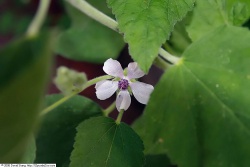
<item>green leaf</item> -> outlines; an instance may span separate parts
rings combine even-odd
[[[108,0],[108,4],[111,8],[116,17],[119,24],[119,29],[124,35],[125,40],[129,45],[129,51],[132,57],[135,61],[139,63],[141,69],[146,72],[148,71],[157,55],[159,50],[161,46],[168,38],[176,22],[182,20],[186,13],[192,9],[193,7],[194,0],[177,0],[173,1],[165,0],[159,0],[155,1],[147,0]]]
[[[165,155],[167,154],[163,154],[151,155],[150,154],[145,156],[146,160],[146,165],[143,167],[171,167],[171,164],[167,156]]]
[[[142,142],[137,134],[127,125],[123,123],[117,125],[113,119],[105,117],[96,117],[83,122],[77,127],[77,134],[75,140],[74,149],[71,155],[71,160],[70,167],[99,167],[103,166],[116,167],[142,167],[144,164],[143,146]]]
[[[123,40],[121,36],[112,30],[98,23],[82,13],[67,3],[65,3],[68,13],[72,19],[72,24],[71,28],[64,32],[58,37],[56,46],[55,51],[63,56],[74,60],[91,62],[96,63],[102,63],[109,58],[113,58],[116,59],[124,46]],[[106,14],[110,15],[111,12],[108,9],[105,1],[95,0],[91,0],[90,3],[94,6],[105,12]]]
[[[36,147],[35,138],[32,136],[28,142],[28,143],[24,156],[22,158],[21,163],[27,163],[25,164],[30,163],[28,164],[34,163],[34,161],[36,157]]]
[[[227,0],[226,2],[227,8],[231,10],[235,8],[237,9],[238,7],[238,10],[240,6],[246,6],[244,7],[246,8],[241,11],[237,11],[239,12],[238,14],[242,13],[240,14],[243,14],[241,15],[235,16],[241,20],[241,24],[243,23],[249,19],[250,15],[250,1],[248,0]],[[240,12],[244,12],[245,13],[243,13]],[[240,24],[236,24],[239,25],[240,25]],[[243,16],[245,17],[242,17]],[[241,17],[243,18],[240,18]]]
[[[37,121],[38,111],[40,108],[42,99],[45,89],[50,68],[51,50],[51,35],[48,33],[43,33],[38,36],[30,39],[24,38],[13,42],[0,50],[0,123],[0,134],[2,134],[0,140],[0,162],[4,163],[19,162],[21,159],[26,148],[25,147]]]
[[[40,129],[37,136],[36,140],[37,144],[37,156],[35,162],[38,163],[55,163],[59,166],[68,166],[69,162],[70,154],[73,150],[74,138],[76,134],[76,128],[78,124],[84,120],[90,118],[88,117],[96,116],[101,114],[101,108],[97,104],[86,98],[82,96],[77,95],[67,101],[45,115]],[[47,106],[49,106],[65,96],[61,94],[53,94],[55,95],[50,95],[46,97],[46,102]]]
[[[243,24],[250,16],[250,9],[248,13],[248,9],[250,6],[250,4],[248,0],[248,4],[244,3],[245,0],[241,0],[242,3],[234,1],[232,0],[228,3],[228,1],[224,0],[210,0],[206,1],[202,0],[196,0],[196,6],[193,11],[193,16],[192,20],[190,24],[187,28],[187,30],[192,40],[195,41],[202,37],[204,35],[216,28],[223,25],[238,25],[236,26]]]
[[[176,24],[172,33],[169,40],[162,46],[170,53],[174,55],[176,55],[181,56],[184,51],[192,42],[186,30],[186,25],[189,24],[191,17],[191,13],[189,13],[183,20],[177,23]]]
[[[249,67],[250,61],[250,49],[249,45],[250,33],[248,30],[236,27],[228,26],[224,26],[215,30],[194,43],[184,52],[184,56],[179,63],[167,71],[163,76],[153,92],[149,103],[144,114],[135,127],[144,127],[144,130],[139,132],[144,142],[146,153],[167,153],[173,163],[175,163],[180,167],[227,167],[231,166],[246,167],[250,166],[250,147],[249,143],[250,133],[250,110],[249,106],[250,96],[248,90],[250,86],[250,71]]]
[[[235,25],[241,25],[247,21],[249,19],[250,13],[248,12],[250,5],[250,3],[248,7],[247,8],[246,4],[242,3],[236,3],[232,8],[230,12],[229,17],[230,19],[234,26]]]

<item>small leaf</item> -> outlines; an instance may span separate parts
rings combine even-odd
[[[222,26],[193,43],[184,53],[183,57],[179,63],[167,71],[165,73],[155,88],[145,112],[135,127],[140,127],[143,125],[144,129],[139,132],[145,144],[145,152],[153,154],[167,153],[172,162],[177,164],[180,167],[227,167],[231,166],[244,167],[248,167],[250,163],[250,146],[249,142],[250,134],[250,110],[249,106],[250,96],[248,90],[250,87],[250,71],[249,67],[250,61],[250,49],[249,45],[250,37],[250,32],[246,29],[229,26]]]
[[[66,8],[69,15],[72,19],[72,24],[71,28],[62,33],[58,38],[56,46],[55,51],[63,56],[73,60],[84,61],[95,63],[102,63],[109,58],[113,58],[116,59],[124,46],[123,40],[121,36],[112,30],[98,23],[82,13],[67,3],[65,3]],[[111,13],[107,7],[105,1],[95,0],[91,0],[89,2],[107,14]]]
[[[235,3],[230,12],[230,16],[229,16],[231,20],[231,22],[235,25],[240,25],[246,21],[249,17],[248,10],[249,10],[245,4],[243,3]]]
[[[33,130],[37,120],[38,112],[40,108],[48,77],[48,74],[50,70],[51,50],[52,41],[51,40],[51,34],[47,33],[41,33],[40,35],[31,39],[27,38],[23,38],[13,42],[0,50],[0,123],[0,134],[2,134],[0,138],[0,162],[4,163],[19,162],[24,154],[28,140]]]
[[[187,28],[190,38],[194,41],[198,40],[200,38],[204,35],[213,30],[223,25],[234,25],[239,26],[243,24],[250,16],[250,10],[247,9],[250,7],[250,1],[246,0],[240,0],[240,2],[235,3],[235,0],[206,0],[208,1],[200,0],[196,0],[196,5],[193,11],[193,15],[192,20],[190,24]]]
[[[79,123],[88,118],[94,116],[101,115],[101,110],[99,106],[95,103],[88,99],[82,96],[77,95],[67,101],[45,115],[40,129],[36,138],[37,146],[37,156],[35,162],[38,163],[55,163],[59,166],[68,166],[69,162],[70,154],[73,150],[74,138],[76,134],[76,128]],[[46,102],[47,106],[51,105],[60,99],[64,97],[62,94],[54,94],[46,97]]]
[[[188,11],[192,10],[193,6],[194,0],[177,0],[173,1],[165,0],[153,0],[155,1],[147,0],[108,0],[108,4],[111,8],[116,17],[119,24],[119,29],[124,35],[125,40],[129,45],[129,51],[133,59],[138,62],[142,70],[146,72],[148,71],[157,55],[159,50],[161,46],[168,38],[176,22],[182,20]]]
[[[226,0],[227,9],[229,9],[229,10],[235,7],[235,6],[239,6],[238,7],[243,5],[247,8],[247,12],[246,15],[247,13],[245,20],[242,20],[242,24],[243,23],[249,19],[250,15],[250,1],[248,0]]]
[[[142,142],[137,134],[127,125],[123,123],[117,125],[113,119],[105,117],[96,117],[83,122],[77,127],[77,134],[75,140],[74,149],[71,155],[71,160],[70,167],[103,167],[107,166],[112,167],[142,167],[144,164],[143,146]]]

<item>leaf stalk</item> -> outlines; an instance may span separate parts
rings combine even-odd
[[[118,25],[118,23],[114,20],[108,16],[103,13],[92,6],[87,2],[84,0],[66,0],[68,3],[93,19],[104,25],[113,30],[117,32],[119,32]],[[177,63],[180,58],[177,57],[172,55],[165,50],[161,48],[159,50],[159,54],[165,58],[166,59],[173,64]]]
[[[39,4],[38,9],[34,18],[29,26],[27,31],[26,34],[29,38],[30,37],[36,36],[36,35],[39,31],[41,27],[44,22],[46,16],[49,8],[50,0],[40,0]]]
[[[40,116],[42,116],[46,114],[57,107],[65,102],[71,98],[84,90],[90,86],[100,81],[107,79],[111,79],[112,77],[113,76],[105,75],[103,76],[101,76],[88,81],[89,82],[86,82],[81,90],[76,92],[71,92],[73,93],[69,95],[64,97],[56,102],[49,106],[43,110],[41,111]]]

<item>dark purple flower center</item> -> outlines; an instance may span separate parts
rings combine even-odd
[[[118,85],[119,89],[126,90],[128,88],[129,84],[128,80],[124,79],[122,79],[118,81]]]

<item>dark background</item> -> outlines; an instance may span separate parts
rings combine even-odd
[[[38,6],[39,0],[14,0],[8,1],[4,0],[0,0],[0,48],[4,47],[7,44],[13,40],[22,37],[25,33],[36,12]],[[48,90],[47,94],[60,93],[60,92],[52,82],[54,76],[56,72],[56,68],[60,66],[65,66],[87,74],[88,80],[105,74],[102,69],[103,64],[96,64],[85,62],[79,62],[75,61],[65,58],[61,55],[54,55],[54,65],[53,69],[51,73],[51,81],[48,86]],[[49,8],[49,12],[44,25],[42,29],[49,28],[55,28],[59,29],[63,31],[70,27],[70,20],[65,11],[63,5],[63,1],[59,0],[59,1],[52,0]],[[123,117],[123,121],[130,124],[141,114],[145,106],[136,101],[134,97],[132,97],[132,102],[130,107],[125,113]],[[99,104],[104,108],[108,107],[115,99],[115,95],[108,99],[103,101],[99,100],[96,98],[94,86],[92,86],[79,94],[86,96]],[[150,71],[149,74],[141,78],[140,81],[150,84],[155,85],[159,79],[162,73],[162,71],[156,67],[153,66]],[[127,67],[128,63],[133,62],[128,52],[128,48],[126,44],[119,56],[117,60],[121,63],[123,68]],[[118,113],[116,109],[115,109],[110,116],[115,118]]]

